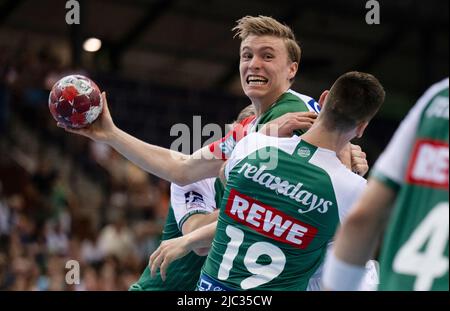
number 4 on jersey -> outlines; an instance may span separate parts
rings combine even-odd
[[[443,254],[449,238],[449,206],[448,202],[443,202],[434,207],[420,224],[403,246],[399,250],[393,262],[393,270],[398,273],[416,276],[416,280],[414,284],[414,290],[423,291],[430,290],[433,284],[434,279],[442,276],[448,271],[449,261]],[[429,242],[425,250],[421,251],[427,242]]]

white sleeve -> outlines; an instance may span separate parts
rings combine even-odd
[[[226,163],[225,168],[225,177],[228,181],[229,176],[229,172],[236,166],[236,164],[240,162],[247,154],[245,151],[247,149],[249,138],[250,140],[254,137],[258,137],[258,133],[250,133],[239,141],[236,145]]]
[[[292,144],[295,140],[298,144],[298,137],[294,136],[290,138],[285,138],[281,139],[277,137],[268,136],[257,132],[255,133],[251,133],[246,136],[237,143],[228,160],[225,167],[225,176],[227,180],[229,177],[229,172],[241,161],[249,155],[263,148],[270,147],[272,146],[278,148],[282,149],[286,152],[291,154],[295,150],[296,144]],[[260,154],[268,158],[270,163],[270,157],[273,156],[269,153],[266,154],[262,153]]]
[[[355,205],[355,204],[359,199],[362,195],[367,186],[367,180],[364,178],[360,176],[355,174],[357,178],[354,178],[354,186],[352,191],[346,201],[347,202],[349,203],[344,204],[340,204],[338,207],[338,211],[340,222],[341,223],[343,223]],[[352,180],[349,177],[348,180]]]
[[[409,157],[416,135],[417,128],[423,111],[428,103],[437,92],[440,89],[446,84],[448,87],[448,79],[430,87],[421,98],[420,98],[401,123],[387,147],[376,162],[374,166],[373,173],[375,176],[380,175],[399,185],[401,184],[406,172]]]
[[[208,214],[212,212],[217,208],[215,200],[215,191],[214,186],[215,178],[209,178],[184,186],[179,186],[173,183],[171,185],[171,204],[179,230],[182,231],[182,227],[184,223],[191,215],[198,214]]]
[[[366,264],[365,269],[365,273],[358,287],[357,291],[376,291],[378,287],[379,283],[379,263],[375,260],[369,260]],[[323,267],[326,261],[324,261],[315,272],[310,279],[308,283],[307,291],[321,291],[323,287],[322,281]],[[331,256],[333,251],[333,241],[327,245],[326,257]]]

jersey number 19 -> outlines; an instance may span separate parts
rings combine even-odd
[[[243,262],[247,270],[254,275],[245,278],[240,284],[241,288],[245,290],[253,288],[269,282],[278,276],[283,271],[286,261],[286,257],[280,248],[268,242],[256,242],[249,247],[244,257]],[[241,230],[230,225],[228,225],[225,231],[230,240],[227,245],[218,273],[218,280],[227,280],[240,247],[244,239],[244,232]],[[257,262],[258,258],[264,255],[271,257],[271,263],[264,265]]]

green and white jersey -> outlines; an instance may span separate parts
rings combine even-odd
[[[213,212],[218,206],[216,203],[216,195],[215,184],[216,178],[209,178],[184,186],[180,186],[174,183],[171,183],[171,204],[179,230],[182,232],[182,227],[184,223],[191,215],[198,214],[208,214]]]
[[[449,252],[449,191],[448,187],[449,155],[449,82],[448,78],[431,87],[419,100],[403,121],[386,149],[375,164],[372,176],[399,191],[382,247],[382,253],[380,259],[380,290],[449,290],[448,258]]]
[[[294,112],[306,112],[311,111],[317,113],[320,111],[320,107],[314,99],[306,95],[298,93],[290,89],[279,97],[271,107],[256,119],[255,116],[250,116],[238,123],[222,138],[210,144],[209,148],[216,158],[225,160],[228,159],[237,143],[238,142],[249,133],[259,131],[259,126],[263,125],[287,113]],[[305,132],[301,130],[296,130],[295,134],[300,135]]]
[[[221,205],[216,234],[209,255],[201,272],[227,287],[236,290],[306,290],[310,278],[321,264],[325,255],[328,244],[334,235],[337,225],[366,186],[365,179],[353,173],[344,166],[332,151],[316,147],[295,136],[288,138],[269,137],[258,133],[251,133],[237,144],[226,166],[225,173],[228,180]]]
[[[318,114],[320,111],[320,107],[318,103],[312,98],[306,95],[296,92],[290,89],[279,97],[277,101],[265,112],[258,118],[255,121],[250,128],[248,132],[256,132],[259,125],[263,125],[278,118],[287,113],[294,112],[314,112]],[[305,132],[301,130],[297,130],[294,134],[300,135]]]
[[[182,236],[182,227],[184,223],[191,215],[198,214],[207,214],[213,212],[220,204],[223,194],[224,187],[218,178],[210,178],[182,187],[172,183],[171,186],[171,204],[164,228],[163,233],[162,240],[168,240]],[[190,252],[189,254],[175,261],[168,267],[166,281],[162,281],[159,270],[155,278],[151,278],[149,267],[147,266],[144,271],[139,280],[130,287],[129,291],[194,291],[200,274],[201,268],[206,258],[205,256],[198,256],[194,252]]]

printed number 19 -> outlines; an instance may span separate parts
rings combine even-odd
[[[253,275],[244,279],[240,285],[243,290],[254,288],[271,281],[279,275],[283,271],[286,261],[286,257],[280,248],[268,242],[256,242],[249,247],[244,257],[243,263],[248,271],[253,274]],[[241,230],[232,226],[228,225],[225,231],[230,240],[228,244],[219,268],[218,277],[220,280],[224,280],[228,279],[231,268],[232,269],[234,260],[239,252],[239,248],[244,239],[244,232]],[[266,265],[257,263],[257,259],[264,254],[271,258],[271,263]]]

